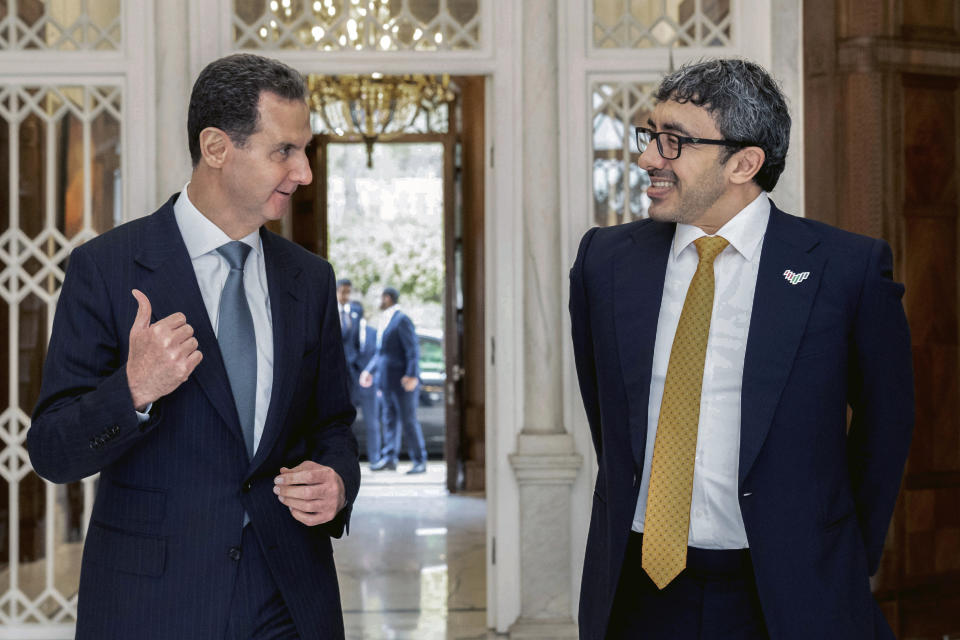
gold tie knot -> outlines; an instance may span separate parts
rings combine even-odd
[[[694,243],[697,249],[701,264],[703,262],[712,263],[719,254],[728,246],[729,242],[724,238],[720,236],[704,236],[695,240]]]

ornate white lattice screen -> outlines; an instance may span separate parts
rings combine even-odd
[[[592,87],[592,141],[593,223],[600,226],[608,226],[646,217],[649,201],[645,192],[650,183],[647,173],[636,164],[639,154],[635,144],[634,127],[646,123],[647,116],[653,107],[651,93],[656,86],[652,84],[608,82],[597,82]]]
[[[729,0],[593,0],[593,45],[599,48],[695,47],[721,47],[731,45],[731,9]]]
[[[708,55],[724,55],[732,44],[732,0],[592,0],[590,51],[590,55],[601,56],[613,50],[634,61],[635,68],[659,71],[658,75],[669,71],[674,59],[673,55],[663,56],[662,51],[700,51]],[[634,73],[624,73],[622,80],[603,72],[604,81],[590,80],[589,89],[591,128],[590,166],[592,201],[592,224],[605,226],[627,222],[647,216],[649,175],[637,166],[638,154],[634,140],[634,127],[645,123],[653,104],[651,94],[657,82],[638,82],[630,77]]]
[[[481,31],[480,0],[232,0],[232,45],[238,49],[266,49],[342,51],[349,50],[384,51],[441,51],[472,50],[481,49]]]
[[[95,477],[67,485],[48,484],[33,472],[24,443],[37,398],[50,329],[69,254],[73,248],[124,220],[130,193],[151,194],[150,161],[128,159],[123,151],[131,142],[124,115],[131,112],[130,95],[136,96],[133,112],[139,116],[133,140],[142,149],[153,121],[144,118],[146,45],[150,42],[137,27],[139,49],[128,47],[131,26],[152,10],[147,0],[0,0],[0,363],[8,375],[0,386],[0,638],[73,638],[82,545],[93,502]],[[132,204],[145,210],[152,195],[136,195]],[[136,177],[136,190],[124,188],[131,175]]]
[[[120,0],[2,0],[0,4],[0,50],[48,50],[65,51],[88,50],[119,50],[122,44]]]
[[[37,399],[49,330],[70,250],[86,240],[114,226],[120,220],[122,88],[101,85],[37,86],[7,84],[0,88],[0,202],[0,258],[4,264],[0,279],[0,334],[5,335],[0,351],[8,369],[8,383],[0,392],[0,436],[4,446],[0,459],[0,511],[4,523],[0,557],[0,583],[4,591],[0,604],[0,622],[6,625],[74,622],[81,547],[92,503],[93,479],[61,487],[43,481],[33,473],[24,444],[30,416]]]

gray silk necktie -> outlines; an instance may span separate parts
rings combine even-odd
[[[254,452],[254,429],[257,365],[255,332],[252,316],[246,296],[243,279],[244,264],[251,247],[241,241],[233,241],[216,249],[229,263],[230,270],[222,291],[219,306],[218,341],[237,410],[248,454],[252,460]]]

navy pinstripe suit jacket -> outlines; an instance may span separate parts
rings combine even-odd
[[[762,249],[743,368],[738,475],[739,500],[764,617],[773,640],[892,640],[892,634],[871,595],[868,577],[877,570],[908,451],[913,425],[913,382],[909,331],[901,301],[904,287],[892,280],[892,255],[887,243],[786,214],[772,205]],[[643,470],[652,361],[666,269],[676,225],[646,220],[586,232],[570,275],[570,306],[574,352],[581,392],[597,456],[598,470],[582,580],[579,621],[582,640],[602,640],[606,631],[636,507]],[[784,270],[809,275],[794,284]],[[847,406],[853,415],[848,430]]]
[[[330,538],[342,535],[359,488],[357,445],[350,429],[355,413],[349,399],[333,272],[328,262],[265,230],[261,230],[273,323],[274,356],[272,397],[262,439],[253,461],[249,460],[221,356],[173,210],[176,194],[153,215],[125,224],[82,245],[73,252],[56,313],[40,395],[27,441],[31,460],[39,475],[55,482],[69,482],[100,472],[96,498],[84,548],[79,597],[78,638],[167,640],[223,638],[237,565],[230,550],[239,546],[244,509],[248,513],[271,570],[303,639],[343,638],[344,632]],[[180,311],[194,328],[204,358],[187,382],[153,404],[149,421],[138,423],[125,375],[129,333],[137,308],[132,289],[141,289],[152,302],[154,321]],[[273,493],[273,479],[282,466],[292,467],[307,459],[335,468],[345,483],[348,505],[331,523],[313,528],[295,521]]]

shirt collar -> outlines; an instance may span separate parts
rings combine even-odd
[[[392,316],[401,309],[398,304],[394,304],[383,312],[384,324],[383,323],[384,328],[392,318]]]
[[[174,204],[174,212],[176,220],[191,260],[213,251],[232,240],[227,234],[202,213],[196,207],[190,200],[187,193],[188,182],[183,188]],[[239,240],[249,245],[253,251],[259,255],[263,252],[258,229]]]
[[[741,254],[747,261],[752,261],[758,256],[758,249],[764,236],[770,216],[770,203],[766,192],[762,192],[754,200],[739,212],[717,231],[716,235],[723,236],[735,250]],[[682,252],[698,238],[707,235],[703,230],[696,226],[685,224],[678,224],[675,233],[673,247],[674,258],[678,257]]]

